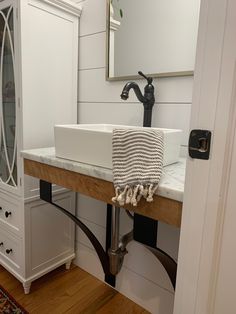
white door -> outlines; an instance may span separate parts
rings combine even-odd
[[[235,235],[236,221],[236,208],[232,208],[236,201],[236,193],[235,189],[236,173],[235,165],[236,155],[234,150],[235,140],[234,136],[236,123],[236,0],[202,0],[194,84],[193,103],[191,117],[191,129],[206,129],[211,130],[213,135],[211,150],[211,156],[209,161],[195,160],[188,160],[180,244],[176,294],[174,314],[236,314],[234,286],[236,281],[235,269],[236,261]]]
[[[228,314],[236,314],[236,306],[235,301],[236,295],[235,291],[236,275],[235,269],[236,261],[235,229],[236,223],[236,212],[235,208],[236,202],[235,198],[236,176],[236,148],[235,125],[235,112],[234,114],[234,127],[232,130],[232,145],[233,151],[227,169],[228,173],[227,179],[224,185],[224,197],[221,204],[220,210],[222,210],[222,227],[219,234],[218,245],[218,251],[216,257],[216,261],[214,269],[216,276],[212,286],[213,286],[212,312],[210,313],[219,314],[223,313]],[[234,98],[234,104],[236,107],[236,101]]]

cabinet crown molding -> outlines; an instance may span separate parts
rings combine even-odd
[[[74,2],[70,0],[41,0],[39,1],[44,2],[55,7],[60,8],[70,13],[79,17],[81,16],[82,9],[81,6]],[[29,1],[32,2],[32,0]]]

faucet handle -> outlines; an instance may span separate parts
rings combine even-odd
[[[140,71],[138,71],[138,74],[143,77],[147,80],[148,84],[152,84],[153,80],[153,78],[152,77],[148,77],[145,75]]]

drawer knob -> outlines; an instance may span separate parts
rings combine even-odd
[[[6,249],[6,253],[9,254],[13,252],[13,250],[11,249]]]
[[[0,242],[0,246],[3,246],[4,243],[2,242]]]
[[[6,211],[5,213],[5,217],[8,218],[11,214],[11,212]]]

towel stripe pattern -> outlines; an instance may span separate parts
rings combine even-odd
[[[112,199],[113,202],[118,202],[121,207],[125,204],[131,204],[136,207],[140,199],[143,197],[149,202],[153,201],[153,195],[157,189],[162,174],[164,145],[163,140],[163,132],[147,128],[141,128],[137,129],[134,128],[130,129],[114,129],[113,132],[112,142],[113,180],[116,194]]]

